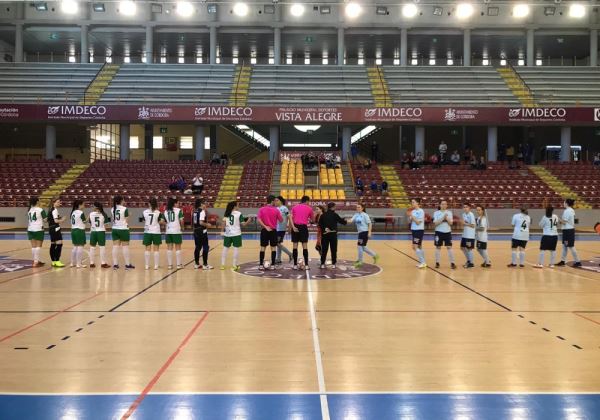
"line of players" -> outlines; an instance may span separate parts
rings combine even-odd
[[[364,253],[373,257],[374,263],[378,261],[378,255],[366,246],[373,230],[371,220],[364,207],[359,204],[353,218],[343,219],[335,211],[335,204],[331,203],[326,207],[311,208],[307,203],[311,200],[308,196],[303,197],[300,203],[289,210],[283,197],[268,196],[266,205],[259,210],[257,221],[261,225],[259,266],[260,270],[273,269],[281,263],[281,256],[283,252],[294,262],[293,269],[308,268],[308,254],[309,224],[317,223],[317,250],[320,254],[321,268],[326,268],[327,253],[331,250],[331,268],[335,269],[337,260],[337,224],[355,223],[358,231],[358,256],[355,266],[362,266]],[[86,218],[84,211],[85,203],[81,200],[75,200],[70,215],[72,249],[70,267],[86,268],[82,261],[86,243],[86,226],[90,226],[89,268],[96,268],[96,249],[99,249],[100,268],[110,268],[106,256],[106,231],[109,224],[112,229],[112,269],[119,269],[119,253],[123,256],[126,270],[134,269],[129,253],[130,232],[128,223],[129,211],[122,196],[115,196],[109,216],[99,202],[93,203],[93,209]],[[148,208],[143,211],[144,227],[143,244],[145,248],[144,256],[146,269],[150,269],[150,258],[153,254],[154,270],[159,268],[160,255],[159,250],[162,243],[162,230],[164,226],[168,268],[173,269],[173,253],[178,270],[183,268],[181,245],[183,240],[184,215],[175,198],[169,198],[164,212],[159,210],[157,200],[149,199]],[[47,212],[38,205],[38,197],[31,197],[28,213],[28,238],[32,245],[33,267],[45,265],[40,260],[41,247],[44,239],[44,222],[48,224],[50,239],[50,257],[53,267],[64,267],[61,258],[63,242],[61,225],[66,219],[58,213],[62,203],[60,199],[53,200]],[[233,271],[239,271],[238,260],[239,250],[242,246],[242,226],[246,226],[253,219],[244,217],[239,210],[237,202],[233,201],[227,204],[221,226],[224,246],[221,257],[221,269],[225,269],[228,250],[233,247]],[[218,227],[209,223],[206,204],[200,199],[196,199],[192,221],[195,246],[194,251],[194,269],[213,270],[208,263],[209,244],[208,239],[208,229]],[[283,243],[287,232],[291,232],[293,251],[289,251]],[[271,264],[265,262],[265,250],[267,246],[271,246]],[[303,258],[298,257],[299,243],[303,248]]]
[[[561,218],[554,214],[554,208],[550,206],[545,209],[545,215],[541,218],[539,225],[543,232],[540,243],[538,262],[534,267],[543,269],[545,252],[550,252],[550,262],[549,267],[555,267],[556,250],[559,236],[558,229],[560,225],[562,232],[562,241],[563,247],[561,259],[557,266],[565,266],[569,250],[574,258],[574,267],[581,267],[581,262],[575,247],[575,212],[573,208],[575,201],[567,198],[564,202],[564,209]],[[474,267],[474,248],[478,251],[483,260],[481,267],[490,268],[491,264],[487,249],[489,223],[485,208],[480,205],[476,206],[476,217],[472,211],[471,203],[464,203],[460,223],[463,228],[460,246],[466,260],[463,267],[468,269]],[[442,201],[433,216],[433,223],[435,227],[434,239],[435,251],[435,267],[440,268],[441,248],[446,247],[451,268],[456,269],[455,259],[452,249],[452,234],[453,214],[448,208],[447,201]],[[522,207],[519,212],[512,217],[513,233],[511,243],[511,261],[508,268],[525,267],[525,250],[530,237],[531,218],[526,208]],[[422,244],[425,226],[425,214],[421,206],[421,198],[411,200],[412,208],[408,214],[411,223],[412,245],[419,263],[417,267],[422,269],[427,267]]]

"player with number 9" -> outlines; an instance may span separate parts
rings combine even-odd
[[[232,201],[227,204],[223,219],[222,220],[222,229],[221,233],[223,237],[223,247],[221,259],[221,270],[226,270],[226,261],[228,250],[233,246],[233,260],[232,271],[239,271],[238,258],[239,250],[242,246],[242,234],[241,227],[246,226],[251,222],[251,218],[245,218],[239,211],[239,207],[237,201]]]

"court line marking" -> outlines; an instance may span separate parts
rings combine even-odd
[[[8,335],[4,337],[0,338],[0,343],[1,343],[34,327],[40,324],[56,317],[61,314],[66,312],[69,310],[98,296],[102,293],[95,293],[95,294],[84,299],[70,306],[56,312],[49,316],[42,319]]]
[[[46,267],[41,270],[37,270],[33,272],[31,272],[15,277],[5,280],[0,282],[0,285],[5,284],[14,280],[25,278],[31,276],[38,274],[47,274],[47,273],[52,271],[52,267]],[[31,269],[35,270],[37,267],[35,268],[29,268],[31,271]]]
[[[432,395],[558,395],[589,395],[600,396],[600,392],[581,391],[567,391],[563,392],[559,391],[555,392],[551,391],[332,391],[324,393],[326,395]],[[163,395],[167,396],[174,395],[180,396],[213,395],[249,396],[258,395],[323,395],[319,392],[301,391],[296,392],[292,391],[258,391],[254,392],[250,391],[212,392],[193,392],[174,391],[172,392],[151,392],[147,395],[158,396]],[[136,396],[135,392],[88,392],[44,393],[37,392],[33,393],[13,392],[0,392],[0,397],[5,396],[46,396],[57,397],[80,396]]]
[[[125,414],[121,418],[121,420],[128,419],[137,409],[155,385],[177,357],[187,345],[191,338],[204,322],[210,313],[206,312],[195,324],[180,343],[176,349],[156,373],[129,408]]]
[[[319,390],[322,420],[330,420],[330,415],[326,391],[323,364],[319,336],[319,332],[316,319],[316,314],[314,300],[312,290],[312,282],[309,270],[306,270],[307,288],[308,292],[307,296],[309,305],[313,343],[313,349],[315,354],[315,358]]]
[[[575,311],[574,310],[573,314],[581,318],[596,324],[599,325],[600,325],[600,322],[582,315],[579,313]]]
[[[476,294],[494,304],[500,307],[509,312],[512,312],[512,310],[506,306],[492,299],[470,287],[434,268],[427,266],[427,268],[444,277],[459,285],[464,288]],[[418,261],[416,259],[404,252],[390,245],[387,245],[392,249],[414,261]]]

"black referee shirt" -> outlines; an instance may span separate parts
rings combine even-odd
[[[327,210],[319,219],[318,223],[322,230],[322,233],[325,234],[327,228],[331,231],[337,231],[337,227],[338,223],[345,225],[347,224],[347,221],[339,216],[335,211],[331,210]]]

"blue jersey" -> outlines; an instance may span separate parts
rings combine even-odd
[[[476,230],[475,226],[472,227],[465,225],[468,224],[476,225],[476,220],[474,215],[471,211],[467,213],[463,213],[463,221],[465,224],[463,228],[463,232],[462,237],[466,239],[475,239],[475,236]]]
[[[411,225],[411,230],[424,230],[425,226],[424,220],[425,218],[425,214],[423,209],[419,208],[420,209],[413,209],[411,214],[413,218],[421,222],[417,224],[414,220],[412,220]]]
[[[289,214],[289,209],[285,206],[283,205],[279,207],[278,208],[282,216],[282,221],[277,223],[277,231],[287,231]]]
[[[351,222],[356,224],[357,230],[359,233],[362,232],[367,232],[369,229],[369,225],[371,224],[371,220],[368,214],[364,212],[360,212],[362,213],[357,213],[352,217]]]

